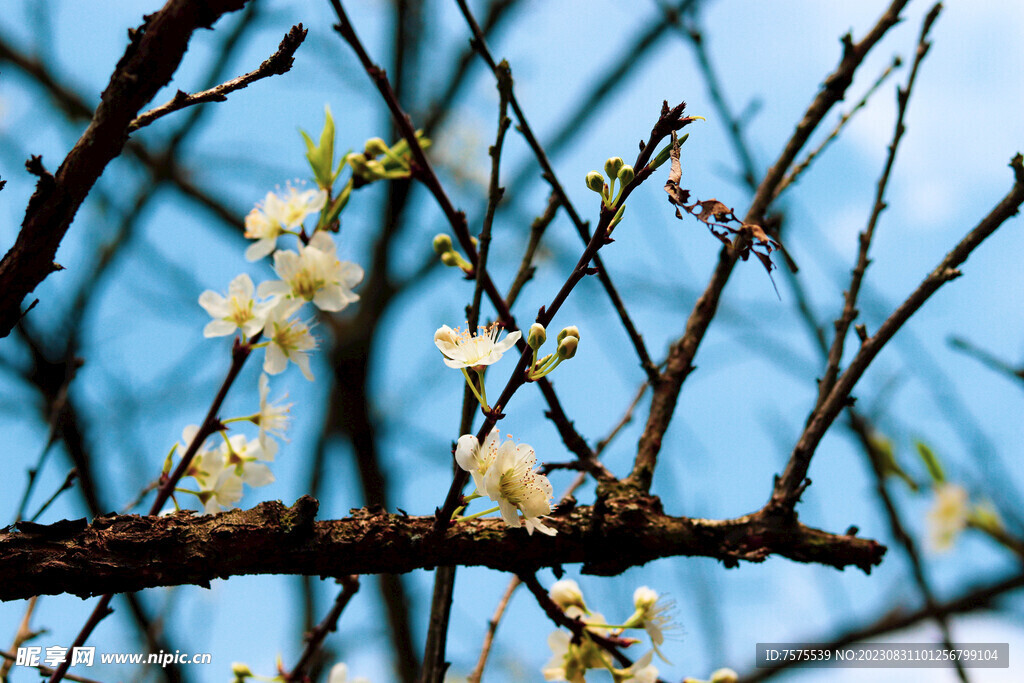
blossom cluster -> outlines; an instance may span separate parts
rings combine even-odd
[[[638,683],[654,683],[658,677],[658,670],[652,663],[654,653],[667,662],[658,646],[664,643],[666,631],[676,628],[669,613],[674,603],[665,600],[649,587],[641,586],[634,593],[634,613],[620,625],[609,624],[603,615],[588,608],[579,585],[573,580],[560,580],[552,586],[549,595],[552,600],[569,618],[578,620],[585,625],[582,637],[574,641],[573,634],[560,629],[549,635],[548,644],[554,654],[542,671],[546,681],[567,681],[571,683],[585,683],[587,670],[607,670],[616,683],[631,681]],[[621,633],[629,629],[644,629],[651,641],[653,648],[626,668],[616,668],[610,653],[598,644],[590,635],[604,639],[615,638],[624,646],[640,643],[635,639],[620,638]]]
[[[269,401],[269,380],[266,374],[262,374],[259,381],[260,409],[253,415],[231,419],[225,422],[248,421],[260,427],[257,439],[249,439],[243,434],[228,436],[225,428],[217,433],[222,437],[220,444],[214,447],[204,443],[199,444],[184,476],[193,478],[198,484],[198,491],[178,487],[177,492],[196,495],[208,514],[234,506],[241,498],[243,483],[253,487],[265,486],[275,480],[266,462],[273,461],[279,446],[273,436],[283,438],[290,421],[289,413],[292,404],[283,404]],[[190,425],[183,430],[182,441],[172,449],[172,454],[180,449],[183,454],[198,437],[200,429],[197,425]],[[164,470],[169,469],[169,458]]]
[[[536,472],[536,456],[533,448],[526,444],[517,444],[510,438],[503,443],[499,431],[495,426],[481,444],[475,435],[464,435],[459,438],[454,455],[459,466],[471,475],[476,486],[476,496],[486,496],[497,503],[502,519],[511,527],[525,527],[530,536],[535,530],[547,535],[556,535],[556,530],[544,525],[543,517],[551,512],[552,487],[547,477]]]
[[[245,252],[250,262],[273,254],[273,267],[278,279],[264,281],[257,287],[245,272],[231,280],[226,295],[208,289],[199,296],[199,303],[213,319],[204,327],[205,338],[239,334],[238,344],[265,349],[262,374],[259,382],[260,411],[254,415],[224,421],[216,432],[223,438],[219,446],[192,445],[201,430],[196,425],[185,428],[183,442],[172,449],[172,455],[180,448],[182,456],[191,447],[195,452],[183,476],[195,479],[199,490],[176,488],[176,492],[196,494],[207,513],[234,506],[241,498],[243,483],[257,488],[275,480],[266,462],[272,461],[279,445],[267,435],[283,436],[291,405],[268,403],[269,375],[282,373],[290,362],[294,363],[308,380],[313,380],[309,354],[318,345],[307,324],[296,316],[307,301],[322,311],[337,312],[360,298],[352,290],[364,278],[361,266],[339,260],[334,241],[319,221],[309,235],[303,225],[309,216],[322,213],[330,197],[327,188],[301,190],[290,183],[282,193],[271,192],[246,215],[245,236],[254,241]],[[241,434],[227,435],[227,423],[247,419],[260,427],[259,437],[253,441]],[[277,248],[282,235],[293,235],[297,242],[295,250]],[[165,465],[165,476],[171,467],[169,457]]]
[[[364,273],[359,265],[339,260],[334,241],[326,231],[318,230],[307,240],[302,224],[308,216],[322,211],[327,199],[326,189],[298,191],[290,184],[283,196],[268,192],[262,204],[255,207],[246,218],[246,237],[256,240],[246,251],[247,258],[254,260],[273,254],[274,270],[279,279],[262,282],[257,289],[248,274],[239,274],[229,285],[227,296],[208,290],[200,296],[199,303],[214,318],[203,331],[206,337],[222,336],[240,332],[244,341],[251,342],[262,333],[268,341],[254,345],[266,347],[263,370],[271,375],[281,373],[290,361],[296,364],[307,379],[313,380],[308,353],[317,346],[306,323],[294,317],[303,304],[310,302],[322,311],[337,312],[360,298],[351,290],[362,281]],[[297,250],[277,249],[277,240],[283,233],[297,236]]]

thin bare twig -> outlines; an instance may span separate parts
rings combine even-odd
[[[484,669],[486,665],[497,629],[513,594],[522,582],[518,577],[513,577],[510,581],[491,618],[488,623],[488,627],[476,666],[467,678],[467,683],[480,683]]]
[[[515,96],[509,74],[509,101],[519,123],[517,128],[526,140],[543,171],[543,176],[560,202],[576,228],[579,235],[585,245],[591,240],[588,224],[581,219],[558,180],[545,152],[533,132]],[[639,358],[641,367],[653,384],[657,381],[657,372],[644,343],[631,318],[600,257],[595,253],[593,260],[598,278],[606,292]],[[484,34],[465,0],[457,0],[459,7],[473,34],[473,45],[498,79],[506,78],[501,74],[502,68],[496,61],[488,48]],[[508,70],[507,62],[503,61],[504,69]]]
[[[500,162],[505,136],[511,122],[507,116],[511,79],[506,65],[502,78],[498,79],[499,107],[496,141],[488,150],[492,160],[487,205],[479,238],[479,252],[474,289],[467,317],[467,324],[472,331],[478,324],[491,238],[494,215],[505,190],[500,185]],[[435,573],[435,581],[421,677],[421,683],[441,682],[447,669],[446,656],[446,645],[456,570],[454,566],[439,568]],[[477,401],[467,385],[463,392],[463,407],[460,434],[468,433],[471,429]]]
[[[740,248],[744,243],[745,237],[738,236],[732,245],[723,246],[715,269],[704,291],[696,302],[687,322],[683,336],[671,347],[661,382],[655,387],[649,416],[638,446],[638,452],[628,482],[645,490],[649,489],[664,435],[674,413],[683,382],[693,369],[693,361],[710,324],[716,313],[721,296],[739,257]],[[843,55],[839,65],[826,79],[775,163],[761,181],[746,215],[742,222],[746,224],[760,224],[774,196],[775,189],[812,133],[830,109],[842,98],[865,57],[891,27],[899,21],[899,15],[908,0],[894,0],[865,37],[857,44],[848,33],[843,39]]]
[[[291,671],[283,674],[283,679],[288,683],[307,680],[306,675],[315,657],[320,650],[328,634],[336,630],[338,622],[344,610],[351,599],[360,589],[359,577],[355,575],[342,577],[337,581],[343,586],[331,609],[321,622],[306,636],[306,645],[296,664]]]
[[[923,23],[911,71],[905,88],[897,88],[898,110],[892,139],[888,147],[888,155],[877,184],[873,207],[865,229],[859,236],[860,243],[857,262],[852,274],[850,284],[845,294],[844,305],[840,316],[835,322],[835,335],[829,352],[827,365],[819,384],[819,393],[815,408],[820,407],[834,385],[838,373],[849,328],[858,313],[856,306],[861,284],[869,263],[868,253],[879,217],[886,207],[885,194],[900,142],[905,131],[904,118],[920,64],[926,55],[930,46],[927,37],[931,27],[941,11],[941,4],[936,4],[926,17]]]
[[[961,337],[952,337],[947,341],[951,347],[962,352],[978,361],[990,369],[1005,375],[1019,382],[1024,382],[1024,367],[1017,367],[996,356],[988,350],[984,349]]]
[[[1024,200],[1024,157],[1018,153],[1010,163],[1015,179],[1014,184],[1010,191],[976,227],[967,234],[918,287],[882,324],[876,334],[864,340],[850,365],[839,377],[828,396],[812,417],[792,453],[783,474],[777,479],[770,505],[792,510],[804,487],[804,482],[811,458],[825,432],[848,401],[854,386],[877,354],[910,317],[943,285],[962,274],[957,269],[975,249],[1007,220],[1016,214]]]
[[[64,676],[67,680],[74,681],[78,683],[103,683],[95,680],[76,675],[68,674]],[[4,658],[6,666],[16,661],[16,655],[14,652],[0,651],[0,657]],[[43,665],[33,667],[43,676],[52,674],[54,670]],[[0,680],[6,680],[1,677]]]
[[[863,108],[878,89],[902,64],[901,58],[897,55],[856,104],[847,112],[841,116],[836,126],[820,144],[806,156],[804,160],[795,165],[793,169],[779,185],[776,189],[775,194],[776,199],[805,172],[817,158],[831,143],[835,141],[854,115]],[[915,66],[920,60],[915,59]]]
[[[537,248],[547,228],[553,220],[560,205],[560,201],[553,191],[549,196],[546,208],[532,223],[529,238],[517,273],[505,297],[510,307],[514,304],[522,288],[533,276],[535,269],[533,262]]]
[[[414,163],[414,176],[424,184],[438,203],[469,261],[476,267],[479,255],[469,233],[465,214],[455,209],[420,145],[409,117],[402,109],[384,71],[371,60],[355,31],[339,0],[330,0],[339,21],[335,28],[346,42],[350,45],[387,105],[394,121],[410,148]],[[497,312],[499,322],[510,332],[519,329],[507,303],[501,296],[487,272],[483,268],[482,281],[485,293]],[[560,433],[573,437],[564,439],[568,448],[582,459],[590,459],[591,452],[585,441],[577,434],[569,421],[564,419],[558,426]],[[458,497],[469,477],[463,470],[458,470],[443,509],[450,516],[458,505]],[[546,377],[537,382],[551,407],[552,419],[557,420],[564,414],[559,406],[551,404],[554,391]],[[516,371],[522,374],[531,352],[524,339],[520,339],[516,346],[522,354],[520,361],[524,365]],[[492,412],[481,428],[479,439],[483,440],[497,420],[497,414]],[[563,295],[554,308],[548,307],[547,318],[538,315],[537,322],[547,325],[564,299]],[[588,271],[573,272],[571,285],[563,294],[566,295]],[[603,243],[603,238],[599,244],[596,240],[587,261]],[[634,186],[640,183],[635,181],[623,191],[623,199]],[[439,515],[438,534],[444,523]],[[518,378],[517,389],[524,379]]]
[[[307,31],[299,24],[292,27],[279,44],[278,50],[254,70],[209,89],[197,93],[191,94],[178,90],[172,99],[164,104],[147,111],[135,118],[128,126],[128,133],[133,132],[150,124],[161,117],[188,107],[209,102],[225,102],[228,94],[246,87],[253,82],[275,75],[282,75],[291,69],[294,59],[294,54],[305,38]]]

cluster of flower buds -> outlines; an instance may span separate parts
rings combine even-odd
[[[371,138],[365,142],[363,153],[350,153],[346,155],[345,161],[362,184],[384,179],[392,180],[411,177],[412,171],[412,156],[407,139],[402,139],[389,146],[382,138]],[[416,138],[421,148],[426,149],[430,144],[430,140],[424,136],[423,131],[416,131]]]
[[[472,266],[454,247],[451,237],[448,234],[440,233],[434,237],[432,244],[435,253],[439,256],[442,263],[447,266],[460,268],[465,274],[472,275],[474,271]]]
[[[588,188],[601,195],[603,208],[615,210],[620,201],[623,191],[635,179],[635,172],[632,166],[625,164],[620,157],[611,157],[606,162],[604,168],[609,179],[606,183],[605,177],[598,171],[592,171],[587,174],[585,181]],[[622,220],[625,206],[623,203],[617,210],[608,227],[608,233]],[[618,189],[616,192],[616,182],[618,182]]]
[[[557,348],[555,353],[539,358],[539,350],[546,340],[546,331],[543,325],[535,322],[530,329],[527,343],[533,351],[533,361],[527,371],[527,381],[535,381],[549,374],[563,361],[573,358],[576,353],[580,337],[579,329],[575,326],[570,326],[563,329],[557,336]]]
[[[668,614],[672,604],[644,585],[634,592],[634,612],[624,623],[617,625],[609,624],[603,615],[588,608],[578,584],[571,580],[560,580],[552,586],[549,595],[553,602],[571,619],[577,619],[585,625],[582,638],[576,639],[566,631],[554,631],[547,640],[554,655],[542,671],[546,681],[568,681],[574,683],[585,680],[585,671],[593,669],[608,671],[615,682],[654,683],[658,676],[658,670],[652,663],[654,653],[666,661],[658,648],[664,641],[664,631],[675,628]],[[626,629],[643,629],[651,639],[653,648],[626,669],[616,669],[611,655],[589,636],[616,639],[620,645],[631,646],[642,641],[620,636]]]
[[[626,163],[619,157],[612,157],[606,161],[604,169],[610,180],[606,183],[604,175],[597,171],[592,171],[586,175],[586,184],[588,188],[601,195],[604,206],[613,209],[618,202],[624,188],[632,182],[635,176],[634,168]],[[620,186],[616,193],[616,181]]]

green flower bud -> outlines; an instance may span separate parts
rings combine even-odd
[[[560,340],[557,351],[559,358],[563,360],[571,359],[576,354],[579,338],[569,335]]]
[[[535,350],[540,348],[546,340],[546,331],[543,325],[535,322],[530,328],[527,342],[530,347]]]
[[[365,166],[372,179],[382,179],[388,171],[382,162],[372,159],[365,162]]]
[[[593,191],[600,193],[602,192],[604,186],[605,180],[599,171],[592,171],[586,175],[586,186]]]
[[[633,167],[629,165],[624,165],[618,172],[617,176],[622,186],[624,186],[631,182],[635,178],[635,173]]]
[[[559,333],[557,337],[557,341],[560,342],[567,336],[574,336],[578,340],[581,336],[577,327],[575,326],[570,326],[565,328]]]
[[[453,251],[448,251],[440,254],[440,259],[443,264],[447,266],[454,267],[460,267],[457,254]]]
[[[452,241],[450,236],[444,233],[442,233],[435,236],[432,243],[434,252],[439,255],[445,254],[453,249]]]
[[[365,153],[370,156],[375,156],[387,154],[389,149],[384,140],[380,138],[371,138],[365,142]]]
[[[240,662],[236,662],[231,665],[232,673],[235,677],[232,683],[243,683],[246,679],[255,676],[246,664]]]
[[[612,157],[607,160],[604,167],[605,171],[610,178],[615,178],[624,164],[623,160],[619,157]]]

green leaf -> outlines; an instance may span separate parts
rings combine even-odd
[[[917,451],[922,460],[925,464],[934,483],[939,484],[945,482],[945,475],[937,457],[930,447],[920,441],[916,441],[915,444]]]
[[[325,107],[325,123],[321,133],[318,146],[314,144],[310,136],[305,131],[299,130],[307,149],[306,157],[312,170],[318,186],[330,192],[337,175],[332,173],[333,167],[333,157],[335,130],[332,114],[329,107]]]

